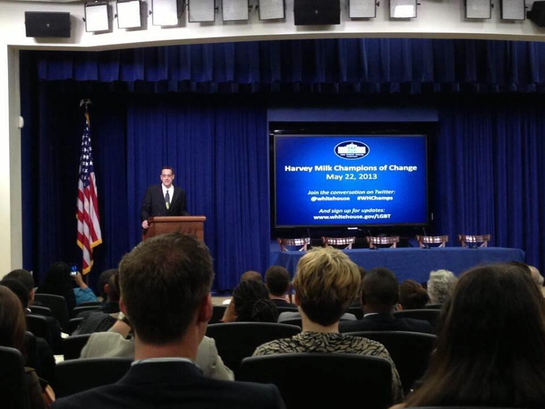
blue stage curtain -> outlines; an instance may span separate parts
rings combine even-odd
[[[241,274],[250,269],[264,272],[269,262],[269,248],[268,153],[266,110],[262,104],[216,100],[205,102],[188,96],[146,97],[135,96],[128,104],[127,148],[128,212],[130,219],[136,221],[128,226],[132,245],[140,241],[139,215],[140,203],[146,188],[149,184],[160,183],[159,174],[162,166],[172,166],[176,172],[175,184],[187,191],[189,213],[196,215],[205,215],[207,219],[205,226],[205,239],[216,262],[215,266],[217,274],[216,289],[234,289]]]
[[[323,39],[314,40],[271,41],[188,45],[95,52],[39,52],[38,75],[41,80],[69,80],[114,83],[122,83],[128,90],[146,92],[173,92],[196,91],[206,93],[229,93],[267,91],[358,93],[405,93],[412,94],[467,91],[476,92],[543,92],[545,88],[545,43],[472,40],[396,39]]]
[[[451,245],[457,244],[457,234],[492,234],[492,246],[523,248],[526,253],[526,261],[532,265],[543,266],[545,262],[545,214],[543,209],[545,186],[545,162],[541,159],[545,148],[545,106],[536,98],[528,100],[518,98],[510,101],[461,101],[445,104],[442,109],[439,123],[440,129],[436,149],[434,174],[436,183],[434,199],[436,233],[450,234]]]
[[[537,96],[519,94],[542,92],[545,79],[545,44],[521,42],[450,40],[343,39],[196,45],[101,52],[21,52],[22,110],[27,125],[22,129],[24,266],[42,276],[49,263],[60,259],[78,263],[82,255],[77,247],[75,222],[78,160],[84,118],[78,102],[84,97],[92,98],[91,124],[104,244],[96,248],[93,277],[105,268],[115,267],[122,256],[140,240],[138,208],[146,185],[159,182],[159,167],[168,164],[177,170],[176,184],[187,190],[189,212],[208,216],[205,234],[217,267],[216,289],[233,289],[241,273],[249,268],[264,272],[269,260],[268,144],[266,111],[267,101],[293,105],[293,92],[300,92],[302,104],[313,105],[313,92],[322,92],[331,106],[362,100],[356,93],[442,93],[431,97],[441,110],[438,135],[430,149],[435,233],[451,234],[451,245],[456,245],[457,233],[492,233],[493,245],[525,249],[529,263],[545,266],[544,161],[539,157],[544,152],[545,108]],[[403,100],[409,104],[430,103],[429,98],[408,96]],[[515,91],[491,100],[476,93]],[[396,97],[387,95],[381,98],[384,104]],[[181,91],[196,91],[215,95],[202,95]],[[275,91],[274,97],[258,91]]]
[[[35,111],[37,118],[28,121],[30,126],[23,129],[22,155],[25,162],[22,170],[24,179],[30,183],[23,183],[23,219],[24,267],[34,271],[37,284],[41,280],[50,264],[60,260],[81,265],[82,254],[76,243],[77,228],[76,205],[80,148],[84,122],[83,110],[78,106],[82,95],[54,84],[41,83],[37,90]],[[134,223],[126,213],[127,194],[125,130],[126,126],[124,105],[118,99],[106,94],[102,95],[94,94],[92,98],[91,117],[91,135],[94,153],[94,163],[98,189],[98,198],[103,244],[95,248],[95,265],[92,272],[92,281],[96,280],[96,275],[105,268],[116,267],[122,255],[130,249],[127,233],[129,223]],[[33,118],[29,114],[24,118]]]
[[[115,268],[123,255],[141,241],[140,204],[148,184],[160,183],[159,174],[162,166],[169,165],[176,169],[176,184],[187,191],[188,209],[192,215],[206,215],[205,238],[215,263],[216,273],[215,289],[222,290],[234,288],[243,272],[250,269],[264,272],[269,264],[268,143],[265,105],[258,101],[238,98],[207,100],[179,95],[153,96],[105,92],[88,93],[73,84],[65,87],[43,81],[39,86],[38,101],[35,110],[39,116],[23,134],[23,157],[31,160],[31,164],[22,170],[26,180],[31,180],[30,189],[23,187],[24,215],[24,267],[33,270],[39,283],[51,262],[61,260],[81,264],[81,252],[76,244],[76,204],[79,152],[84,121],[79,102],[83,95],[91,97],[91,131],[94,154],[103,244],[95,248],[95,263],[90,278],[93,286],[99,273],[107,268]]]

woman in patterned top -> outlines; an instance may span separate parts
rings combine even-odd
[[[339,320],[354,299],[358,295],[361,279],[358,267],[342,252],[331,247],[313,249],[300,259],[293,285],[295,292],[295,302],[301,312],[303,332],[291,338],[281,339],[269,342],[258,347],[253,356],[268,355],[281,353],[312,352],[323,353],[327,352],[336,353],[346,353],[371,356],[387,359],[392,364],[392,396],[394,402],[398,402],[403,396],[401,382],[394,363],[385,347],[379,343],[366,338],[356,337],[340,334],[338,330]]]

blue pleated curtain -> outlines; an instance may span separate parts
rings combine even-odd
[[[545,113],[539,95],[545,88],[545,45],[540,43],[487,41],[381,39],[344,39],[190,45],[100,52],[21,52],[22,108],[27,124],[23,130],[23,179],[37,187],[23,190],[24,265],[41,275],[50,263],[59,259],[78,262],[80,256],[75,243],[75,204],[80,137],[83,127],[82,111],[78,109],[79,98],[92,97],[91,124],[104,244],[96,248],[94,278],[102,269],[112,267],[140,240],[138,210],[146,185],[159,182],[159,168],[169,164],[177,170],[176,183],[187,190],[190,213],[207,215],[205,235],[215,261],[217,276],[215,287],[220,290],[234,288],[242,271],[250,269],[264,271],[269,262],[269,199],[267,105],[274,98],[275,104],[292,103],[294,95],[327,98],[330,105],[344,102],[348,95],[356,105],[359,97],[367,104],[380,94],[383,102],[403,97],[410,105],[433,101],[441,114],[432,150],[434,170],[431,202],[434,210],[433,232],[450,235],[454,245],[456,233],[492,233],[495,246],[518,247],[526,250],[528,263],[544,266],[544,167],[541,156],[544,151]]]
[[[223,92],[228,93],[266,91],[291,91],[382,93],[406,92],[411,94],[445,92],[498,92],[502,91],[541,92],[545,89],[545,43],[468,40],[390,39],[332,39],[204,44],[121,50],[97,53],[89,52],[68,53],[64,52],[42,52],[38,64],[38,77],[43,80],[96,81],[106,83],[122,82],[129,90],[151,92],[174,92],[195,91],[209,93]]]

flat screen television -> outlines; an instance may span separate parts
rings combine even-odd
[[[273,228],[308,227],[393,226],[425,226],[428,222],[428,203],[427,136],[423,134],[344,134],[340,135],[324,134],[272,134],[272,166]]]

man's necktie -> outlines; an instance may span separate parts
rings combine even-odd
[[[170,197],[168,189],[165,196],[165,203],[167,210],[169,209],[170,205]]]

